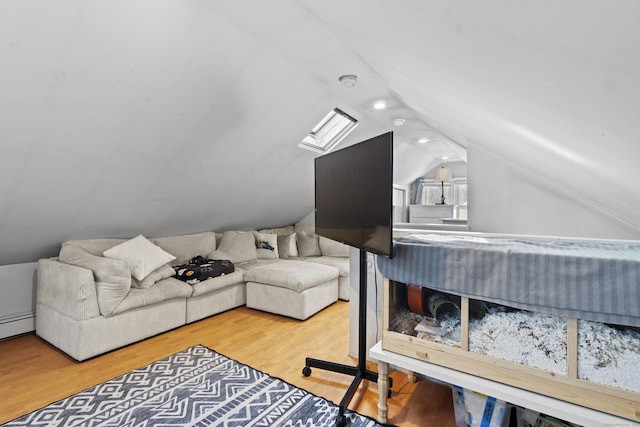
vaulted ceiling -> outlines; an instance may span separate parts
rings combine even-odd
[[[466,162],[466,150],[471,144],[521,171],[533,174],[571,195],[640,228],[640,206],[637,188],[640,130],[637,120],[640,91],[640,1],[575,0],[552,2],[381,0],[276,0],[272,1],[194,0],[56,0],[3,0],[0,11],[0,264],[25,262],[56,254],[62,241],[73,238],[170,235],[190,232],[276,226],[299,220],[313,210],[313,153],[296,147],[299,141],[331,108],[338,106],[358,118],[360,125],[338,148],[389,130],[395,130],[396,182],[407,184],[440,164],[442,155]],[[342,74],[357,74],[359,84],[347,89],[337,81]],[[389,106],[384,113],[372,110],[372,102],[384,98]],[[392,118],[405,118],[405,126],[393,127]],[[415,143],[423,135],[432,141],[426,144]]]

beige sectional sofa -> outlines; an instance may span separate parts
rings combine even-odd
[[[63,242],[58,258],[39,259],[37,277],[36,334],[76,359],[80,361],[166,331],[242,305],[303,320],[337,300],[349,298],[349,249],[345,245],[314,235],[311,227],[300,224],[293,226],[257,231],[228,231],[224,233],[206,232],[187,235],[152,238],[140,236],[130,239],[88,239]],[[235,272],[192,284],[176,279],[173,266],[181,265],[198,255],[212,259],[230,259],[234,264]]]

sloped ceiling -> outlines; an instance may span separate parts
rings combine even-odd
[[[297,143],[329,109],[339,106],[357,117],[361,124],[340,146],[345,146],[390,129],[396,132],[396,182],[406,184],[439,165],[441,155],[464,161],[469,143],[639,229],[638,159],[640,130],[637,123],[640,65],[640,4],[636,1],[607,2],[603,0],[548,2],[378,0],[320,1],[123,0],[85,1],[7,0],[0,2],[0,243],[0,264],[25,262],[56,254],[63,240],[87,237],[129,237],[140,233],[152,236],[202,231],[266,227],[296,222],[313,210],[313,153],[297,148]],[[354,88],[343,88],[336,79],[343,74],[358,74],[359,82]],[[369,107],[376,99],[386,99],[390,108],[380,114]],[[405,126],[395,129],[390,121],[397,116],[407,119]],[[420,146],[415,140],[426,134],[433,141]]]
[[[392,2],[363,0],[344,3],[305,1],[307,5],[386,82],[395,94],[427,123],[462,145],[471,144],[500,158],[514,168],[581,202],[588,209],[595,209],[637,233],[640,228],[640,193],[637,188],[640,174],[636,165],[640,149],[640,127],[637,120],[640,95],[640,25],[640,2],[572,1],[555,2],[453,1],[432,2],[410,1]]]

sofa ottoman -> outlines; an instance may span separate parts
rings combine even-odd
[[[246,307],[303,320],[304,320],[338,300],[338,284],[339,270],[331,266],[303,261],[279,260],[278,262],[259,267],[245,272],[244,279],[246,283]]]

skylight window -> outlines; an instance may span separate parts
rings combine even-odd
[[[302,148],[309,149],[316,152],[323,153],[329,152],[357,126],[357,120],[338,108],[335,108],[323,118],[302,141],[298,146]]]

